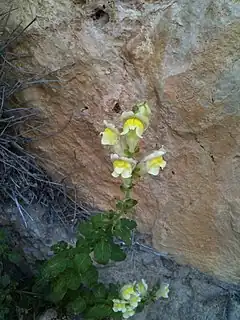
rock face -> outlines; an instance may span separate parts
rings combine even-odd
[[[45,168],[57,179],[76,185],[77,191],[84,199],[101,208],[110,208],[119,194],[119,183],[111,177],[111,165],[107,152],[101,147],[99,135],[104,119],[115,121],[121,111],[130,109],[134,103],[147,100],[152,107],[154,116],[146,137],[145,151],[164,145],[168,151],[167,157],[168,165],[158,178],[147,177],[136,189],[135,196],[139,201],[137,216],[139,230],[152,236],[153,247],[173,254],[178,261],[192,265],[226,280],[240,282],[240,200],[239,196],[240,172],[240,113],[239,98],[240,72],[239,45],[240,29],[239,25],[240,5],[230,0],[204,0],[153,1],[135,0],[108,2],[97,1],[84,4],[79,0],[51,0],[37,1],[15,0],[19,9],[12,17],[12,25],[22,20],[27,23],[37,15],[37,21],[31,26],[25,39],[19,45],[19,51],[33,56],[25,62],[34,73],[44,73],[47,80],[58,80],[25,91],[24,96],[27,101],[41,109],[45,116],[44,126],[39,129],[31,148],[43,161]]]

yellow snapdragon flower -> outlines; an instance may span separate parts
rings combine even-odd
[[[159,150],[154,152],[146,157],[142,160],[142,164],[144,164],[145,168],[146,171],[150,174],[155,176],[159,174],[160,168],[163,170],[164,169],[166,165],[166,161],[163,158],[163,156],[166,152],[164,148],[163,147]]]
[[[130,296],[138,296],[138,294],[135,290],[134,288],[135,284],[135,282],[133,283],[127,284],[122,287],[120,291],[120,295],[122,299],[128,300],[132,297]]]
[[[138,304],[141,300],[141,297],[137,295],[131,295],[129,300],[129,304],[133,309],[137,308]]]
[[[124,300],[117,299],[113,299],[113,311],[116,312],[124,312],[122,313],[126,312],[126,301]]]
[[[142,139],[142,135],[148,126],[149,123],[148,118],[140,114],[136,114],[132,111],[127,111],[129,112],[123,112],[121,116],[121,118],[123,122],[123,131],[120,135],[124,135],[128,134],[129,131],[135,131],[137,136]]]
[[[119,140],[119,132],[117,128],[112,124],[104,120],[104,123],[106,127],[104,131],[102,132],[101,133],[102,137],[101,142],[102,145],[109,145],[113,146],[116,145]]]
[[[148,286],[144,279],[143,279],[136,284],[136,281],[127,284],[123,286],[120,290],[120,299],[114,299],[113,302],[114,303],[113,310],[114,312],[118,312],[120,311],[122,312],[122,316],[125,320],[131,317],[135,314],[135,311],[141,301],[143,297],[147,295]]]
[[[132,307],[127,307],[126,311],[123,313],[123,318],[126,319],[127,319],[133,316],[135,313],[134,309],[130,308]]]
[[[142,137],[143,132],[145,131],[148,126],[149,122],[147,117],[146,117],[141,114],[136,114],[132,111],[128,111],[130,112],[123,112],[121,118],[123,122],[123,130],[121,134],[125,136],[127,145],[128,145],[129,151],[133,154],[135,150],[139,141]]]
[[[120,176],[125,179],[130,178],[132,175],[133,169],[134,169],[136,165],[136,161],[133,159],[124,157],[120,157],[120,156],[116,154],[112,154],[111,157],[111,158],[113,165],[114,171],[112,172],[112,176],[114,177],[118,177]]]

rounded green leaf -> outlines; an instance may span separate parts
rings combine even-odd
[[[109,242],[104,239],[102,239],[95,245],[94,250],[94,257],[97,262],[101,264],[107,264],[110,259],[111,255],[111,247],[109,243]]]
[[[131,243],[131,230],[127,228],[121,228],[121,226],[117,226],[114,231],[113,234],[117,237],[124,241],[127,245],[130,245]]]
[[[92,223],[95,228],[103,228],[107,226],[108,226],[109,222],[109,218],[108,214],[102,213],[96,215],[91,218]]]
[[[78,253],[80,254],[76,254],[74,258],[74,265],[76,269],[79,273],[83,273],[87,271],[90,267],[92,265],[92,261],[88,254],[86,253]]]
[[[52,290],[52,291],[49,296],[49,299],[55,303],[56,303],[62,300],[66,293],[68,289],[67,288],[64,277],[58,277],[53,285]]]
[[[66,287],[72,290],[76,290],[80,287],[82,278],[81,277],[74,269],[66,269],[63,276],[62,274],[61,277],[64,277],[65,281]]]
[[[69,312],[74,314],[77,315],[83,312],[86,308],[86,304],[85,300],[81,297],[76,298],[74,301],[70,302],[67,306],[67,309]]]
[[[111,247],[112,247],[111,254],[111,260],[116,261],[122,261],[126,259],[126,255],[124,251],[122,250],[120,246],[116,244],[112,244]]]
[[[108,305],[102,304],[97,304],[88,310],[88,312],[86,312],[86,317],[89,318],[99,319],[104,319],[110,316],[111,316],[112,312],[112,307]]]
[[[94,228],[91,222],[85,222],[80,224],[78,229],[81,235],[82,235],[87,239],[92,240],[90,239],[95,239],[96,237],[96,233],[94,232]]]
[[[67,261],[66,256],[61,254],[58,254],[54,256],[48,261],[47,262],[44,269],[43,270],[43,276],[47,278],[55,277],[57,276],[65,270],[67,266]]]
[[[101,283],[97,284],[95,287],[94,285],[93,292],[95,297],[99,299],[103,299],[105,298],[107,294],[107,290],[105,286]]]
[[[137,227],[137,223],[133,220],[128,219],[124,218],[122,218],[121,220],[120,218],[121,227],[123,228],[125,227],[131,230],[135,229]]]
[[[92,265],[82,276],[82,283],[87,286],[90,287],[97,283],[98,279],[98,273],[97,268]]]

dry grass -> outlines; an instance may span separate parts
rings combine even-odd
[[[31,140],[31,130],[34,130],[32,123],[38,124],[39,114],[37,108],[26,107],[22,107],[15,97],[17,93],[27,86],[43,82],[43,78],[25,72],[16,65],[18,61],[24,62],[24,57],[15,55],[13,48],[15,44],[20,38],[28,26],[24,28],[20,25],[9,33],[6,28],[11,12],[16,9],[11,8],[8,12],[0,13],[0,205],[5,205],[9,202],[13,202],[16,206],[24,224],[27,228],[26,218],[27,212],[25,207],[37,203],[47,208],[47,219],[54,220],[57,218],[65,225],[74,225],[78,219],[87,219],[89,214],[84,205],[80,206],[76,199],[72,200],[69,196],[68,188],[66,186],[52,182],[43,170],[37,164],[34,157],[26,151],[25,147]],[[27,133],[28,138],[24,137],[24,132]]]

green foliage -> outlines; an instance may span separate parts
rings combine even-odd
[[[94,215],[90,220],[79,225],[76,245],[72,246],[63,242],[57,244],[53,246],[54,256],[48,261],[43,266],[39,280],[42,286],[41,291],[48,292],[47,299],[54,303],[58,309],[67,314],[81,314],[86,319],[121,319],[120,313],[113,312],[113,299],[118,296],[118,287],[111,284],[107,287],[103,284],[98,282],[98,277],[97,264],[105,265],[111,261],[121,261],[125,259],[126,255],[123,249],[116,243],[116,239],[122,240],[125,244],[130,245],[132,232],[136,227],[136,222],[121,216],[131,212],[138,202],[128,196],[123,200],[116,202],[116,211],[111,211]]]
[[[0,227],[0,320],[16,320],[20,319],[24,320],[28,320],[32,319],[32,315],[40,311],[43,306],[42,301],[40,296],[36,295],[32,291],[32,285],[33,275],[29,271],[25,274],[26,266],[24,255],[22,252],[12,248],[9,234]],[[46,308],[49,304],[45,304]]]
[[[113,312],[112,309],[112,305],[110,304],[108,305],[104,303],[97,303],[87,311],[85,315],[87,317],[85,318],[101,319],[105,319],[111,316]]]
[[[67,306],[67,310],[71,313],[75,314],[76,315],[81,313],[85,310],[87,305],[86,304],[85,300],[79,296],[80,297],[78,297],[74,300],[70,302],[69,303]]]
[[[102,238],[98,243],[97,242],[94,248],[94,257],[97,262],[101,264],[106,264],[109,262],[111,255],[111,247],[108,241]]]
[[[113,232],[114,236],[115,236],[121,239],[128,245],[132,244],[131,243],[131,234],[132,230],[136,228],[136,224],[135,221],[123,218],[119,220],[115,227]]]
[[[117,314],[112,311],[112,299],[116,298],[118,290],[113,286],[106,287],[102,284],[98,283],[98,272],[96,266],[98,264],[104,265],[111,261],[121,261],[126,258],[126,254],[119,245],[114,242],[117,237],[122,240],[127,244],[131,243],[131,231],[136,228],[136,223],[132,220],[123,217],[117,212],[110,211],[110,212],[96,214],[88,221],[79,225],[78,232],[77,241],[75,246],[71,246],[63,242],[53,246],[54,255],[50,260],[45,263],[42,269],[40,277],[40,281],[45,289],[41,288],[42,292],[44,290],[48,291],[47,299],[54,303],[60,309],[69,314],[82,314],[87,319],[105,319],[109,317],[120,318]],[[127,199],[127,201],[122,201],[122,209],[125,211],[132,209],[137,203],[131,199]],[[117,204],[117,210],[120,210]]]

